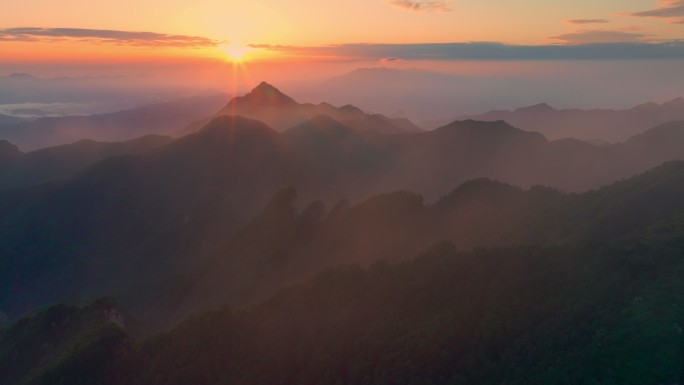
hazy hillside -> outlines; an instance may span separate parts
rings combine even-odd
[[[400,261],[416,255],[433,244],[445,241],[452,242],[459,251],[488,246],[536,245],[559,246],[570,244],[601,244],[642,234],[659,225],[664,232],[678,231],[668,227],[684,218],[684,205],[678,199],[684,192],[684,163],[679,162],[666,165],[642,175],[595,191],[582,194],[565,194],[548,188],[538,187],[526,190],[488,180],[479,180],[467,182],[435,203],[426,204],[420,195],[408,192],[395,192],[376,196],[356,205],[343,200],[329,208],[318,200],[297,210],[296,190],[284,189],[275,196],[259,216],[240,230],[199,270],[142,293],[137,290],[124,296],[124,300],[146,319],[168,322],[181,318],[191,310],[216,307],[226,303],[236,306],[242,306],[264,298],[286,284],[295,282],[329,266],[352,263],[368,266],[379,260]]]
[[[467,115],[462,118],[487,121],[504,120],[513,125],[522,129],[540,132],[550,139],[573,138],[585,140],[603,141],[611,143],[624,141],[632,136],[640,134],[654,126],[673,121],[684,121],[684,99],[678,98],[662,104],[650,103],[642,104],[627,110],[604,110],[556,109],[545,103],[514,110],[491,111],[480,115]]]
[[[675,162],[595,192],[575,196],[541,189],[527,192],[492,182],[474,182],[463,186],[433,208],[434,215],[446,212],[441,204],[469,204],[475,219],[489,216],[471,203],[480,199],[498,208],[507,205],[506,197],[521,197],[540,208],[535,215],[524,216],[532,234],[547,226],[564,240],[557,245],[481,248],[468,252],[459,251],[458,243],[438,242],[408,261],[364,263],[365,269],[353,264],[335,267],[283,289],[258,304],[244,308],[226,308],[193,315],[171,330],[135,342],[111,321],[111,303],[104,308],[96,304],[84,309],[57,307],[23,320],[0,333],[0,353],[15,352],[8,383],[193,384],[245,384],[397,383],[560,384],[585,383],[658,384],[674,382],[682,373],[684,358],[680,326],[684,319],[682,297],[684,207],[680,199],[684,185],[684,162]],[[364,212],[367,217],[392,223],[408,214],[427,210],[409,193],[385,195],[323,218],[314,204],[297,216],[291,207],[292,191],[284,190],[275,197],[265,212],[236,237],[248,265],[266,267],[297,263],[279,252],[320,235],[316,227]],[[50,349],[37,349],[33,341],[51,341]],[[96,319],[103,328],[97,333],[86,319]],[[396,232],[389,238],[400,244],[407,239]],[[292,228],[286,223],[294,217],[299,227]],[[337,226],[337,235],[348,235]],[[506,234],[493,228],[490,233]]]
[[[49,117],[0,126],[0,138],[8,141],[16,145],[25,152],[42,148],[72,143],[84,139],[109,142],[130,140],[144,135],[155,134],[171,135],[197,121],[203,119],[212,114],[227,102],[228,96],[224,94],[190,98],[171,102],[155,104],[134,109],[111,113],[87,116]]]
[[[171,141],[171,137],[157,136],[151,135],[123,142],[108,143],[98,142],[91,140],[83,140],[70,144],[52,147],[25,153],[21,152],[17,147],[5,141],[0,142],[0,190],[12,189],[32,186],[53,180],[67,177],[98,161],[115,156],[144,153],[159,148]]]
[[[160,0],[74,1],[0,0],[0,385],[684,385],[684,59],[684,0],[584,1],[569,2],[421,0],[164,1]]]
[[[676,144],[683,124],[674,123],[627,144],[604,147],[577,141],[548,142],[541,134],[522,131],[503,122],[459,121],[430,132],[386,135],[364,128],[351,128],[328,117],[320,117],[282,134],[259,122],[231,115],[214,119],[203,130],[142,154],[106,159],[69,178],[28,189],[9,190],[0,195],[0,238],[4,250],[0,270],[4,295],[0,295],[0,310],[13,317],[35,306],[74,296],[84,298],[166,281],[179,272],[197,268],[228,240],[234,230],[255,216],[277,190],[289,185],[297,188],[302,204],[318,199],[331,204],[344,197],[356,202],[382,192],[408,190],[423,194],[430,203],[469,179],[490,178],[525,187],[540,184],[568,191],[582,191],[626,178],[671,159],[682,159]],[[6,145],[10,159],[18,153]],[[416,242],[413,252],[426,245]],[[670,150],[660,150],[664,141]]]
[[[199,132],[142,155],[131,155],[107,159],[68,179],[37,187],[0,193],[0,237],[3,248],[0,270],[2,290],[0,309],[10,314],[26,311],[37,305],[57,301],[77,293],[82,297],[95,293],[165,277],[202,260],[203,253],[213,248],[257,211],[274,191],[298,180],[293,163],[277,134],[262,123],[241,118],[219,118]]]
[[[105,381],[118,381],[123,377],[116,372],[123,364],[130,349],[128,332],[133,336],[140,336],[142,332],[139,325],[122,311],[112,300],[101,299],[86,307],[78,308],[74,306],[56,305],[36,313],[0,331],[0,381],[4,384],[24,383],[29,384],[59,384],[65,376],[74,378],[71,384],[82,383],[77,378],[98,382]]]

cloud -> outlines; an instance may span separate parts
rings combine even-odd
[[[605,19],[574,19],[572,20],[565,20],[565,24],[575,25],[596,24],[600,24],[609,23],[609,21]]]
[[[288,55],[320,58],[325,57],[338,60],[380,60],[384,58],[397,57],[406,60],[605,60],[684,59],[684,40],[655,43],[642,41],[636,36],[626,37],[620,34],[618,39],[613,36],[614,42],[593,43],[598,36],[594,35],[594,40],[584,36],[585,41],[592,41],[592,44],[581,44],[577,36],[556,36],[557,40],[569,42],[573,40],[573,44],[535,45],[511,45],[493,42],[449,43],[398,44],[351,44],[311,47],[258,44],[251,47],[274,51]],[[618,33],[629,34],[623,31],[613,31]],[[603,35],[603,40],[610,36]],[[637,33],[632,33],[636,35],[645,36]]]
[[[584,30],[578,30],[563,34],[549,37],[549,39],[558,41],[565,44],[585,44],[608,43],[642,42],[648,35],[643,33],[626,31],[624,30],[596,30],[586,29]]]
[[[68,28],[42,28],[26,27],[24,28],[12,28],[0,29],[0,41],[56,42],[70,39],[99,44],[103,43],[132,46],[151,47],[173,47],[194,48],[213,47],[223,43],[205,37],[181,35],[175,35],[146,32],[111,30]]]
[[[448,6],[448,1],[427,1],[395,0],[391,0],[390,4],[406,10],[418,12],[420,11],[429,12],[453,12]]]
[[[669,19],[670,22],[680,24],[684,21],[681,17],[684,17],[684,0],[659,0],[660,6],[654,9],[626,14],[627,16],[640,17],[648,17]]]
[[[383,57],[385,58],[380,58],[379,61],[380,65],[387,66],[392,66],[403,62],[403,59],[402,59],[398,57]]]

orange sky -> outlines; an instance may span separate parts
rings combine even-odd
[[[261,0],[245,1],[223,0],[127,0],[84,2],[80,0],[4,0],[0,17],[0,62],[117,62],[135,60],[158,60],[163,61],[209,59],[226,59],[227,55],[220,45],[228,43],[244,45],[253,44],[300,46],[323,46],[354,43],[425,43],[486,41],[528,45],[560,44],[578,42],[627,41],[653,42],[684,37],[684,24],[674,23],[684,19],[684,15],[678,16],[677,6],[684,8],[684,2],[676,0],[601,0],[543,1],[523,0],[474,1],[347,0],[343,1],[295,0]],[[165,37],[160,40],[92,37],[19,35],[9,30],[22,27],[151,32]],[[627,14],[668,8],[672,17],[634,17]],[[277,59],[284,55],[262,49],[251,52],[250,60]],[[170,36],[207,38],[207,44],[181,41],[163,41]],[[578,23],[573,24],[566,21],[578,19]]]

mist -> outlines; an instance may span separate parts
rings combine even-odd
[[[684,60],[665,60],[581,61],[428,61],[420,60],[366,61],[319,61],[302,65],[295,62],[278,64],[260,63],[236,68],[229,63],[209,62],[165,66],[139,65],[125,70],[93,65],[85,72],[93,75],[73,77],[67,75],[83,70],[82,66],[48,71],[41,67],[13,66],[12,72],[0,78],[0,88],[8,91],[0,94],[0,113],[7,115],[21,115],[28,112],[52,116],[109,112],[196,95],[216,93],[241,94],[265,80],[275,85],[299,101],[316,103],[327,102],[337,105],[352,104],[368,111],[381,113],[389,116],[409,118],[425,128],[431,129],[463,115],[483,113],[495,109],[512,109],[545,102],[556,108],[590,108],[624,109],[646,102],[664,102],[683,95],[684,79],[681,75]],[[32,77],[16,75],[29,72]]]

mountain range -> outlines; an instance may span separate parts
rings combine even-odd
[[[372,130],[382,134],[392,134],[404,132],[418,132],[423,131],[407,119],[399,118],[391,118],[378,114],[369,114],[354,106],[348,105],[337,107],[327,103],[314,104],[308,103],[301,104],[266,82],[262,82],[246,95],[232,99],[226,106],[219,111],[217,115],[239,115],[263,121],[277,130],[282,131],[304,123],[317,116],[325,115],[351,128],[359,130]]]
[[[298,253],[315,244],[313,258],[335,251],[355,253],[338,247],[352,240],[388,251],[389,259],[337,266],[288,286],[249,307],[223,307],[197,313],[167,331],[141,337],[139,324],[110,299],[102,299],[84,307],[58,305],[36,312],[0,332],[0,379],[9,384],[97,383],[102,384],[213,384],[428,383],[530,384],[590,382],[656,384],[669,383],[682,372],[681,327],[684,316],[681,294],[682,252],[684,162],[672,162],[641,175],[589,193],[574,195],[537,187],[528,191],[491,181],[475,181],[465,184],[431,208],[423,205],[417,195],[405,192],[379,196],[353,207],[343,205],[326,215],[317,203],[297,214],[293,207],[293,189],[277,193],[262,214],[236,234],[223,263],[240,258],[237,271],[224,270],[223,285],[231,285],[249,266],[261,268],[241,281],[250,283],[254,277],[268,282],[282,267],[303,265]],[[498,246],[461,252],[458,240],[434,243],[412,258],[402,259],[405,245],[421,238],[420,226],[426,223],[454,233],[482,229],[482,235],[508,237],[511,233],[533,235],[538,243],[516,242],[516,246]],[[358,224],[370,219],[366,234]],[[209,291],[213,295],[222,294],[222,287]],[[504,226],[491,227],[503,218]]]
[[[591,110],[573,109],[556,109],[545,103],[512,110],[495,110],[479,115],[466,115],[461,119],[471,119],[483,121],[491,121],[504,120],[519,128],[542,133],[550,139],[574,138],[579,139],[612,143],[624,141],[635,135],[642,133],[645,129],[673,121],[679,121],[684,120],[684,99],[676,98],[663,104],[652,103],[641,104],[626,110],[617,110],[595,109]]]
[[[111,113],[83,116],[49,117],[11,122],[0,124],[0,139],[9,141],[24,151],[29,151],[71,143],[84,139],[106,142],[130,140],[140,136],[154,134],[171,135],[198,121],[212,114],[227,102],[229,98],[225,93],[207,96],[201,96],[163,103],[153,104],[133,109]]]
[[[0,139],[0,383],[9,385],[262,384],[675,384],[684,378],[684,283],[684,120],[673,120],[649,126],[614,144],[599,144],[572,138],[550,140],[540,132],[523,130],[505,121],[457,120],[430,131],[419,130],[409,121],[368,113],[349,105],[301,104],[266,82],[247,93],[216,106],[190,106],[185,116],[180,104],[161,105],[150,115],[154,130],[175,136],[146,135],[132,140],[123,126],[110,126],[124,142],[83,140],[33,151]],[[130,110],[114,118],[88,117],[95,127],[101,120],[146,122]],[[163,129],[164,112],[175,106],[182,119]]]
[[[430,132],[401,132],[390,134],[364,126],[350,126],[323,114],[282,132],[256,120],[221,113],[198,131],[174,140],[154,137],[121,144],[76,143],[74,147],[24,154],[5,142],[2,146],[8,175],[38,175],[20,182],[34,185],[0,192],[0,242],[3,246],[3,263],[0,267],[0,309],[13,318],[39,305],[71,298],[85,298],[114,293],[124,298],[135,292],[159,293],[177,320],[194,307],[175,306],[185,300],[168,293],[193,280],[182,273],[200,271],[222,252],[233,255],[235,246],[225,246],[233,234],[258,214],[276,192],[287,186],[295,187],[301,204],[318,200],[330,207],[344,198],[357,203],[380,193],[402,190],[418,193],[428,202],[435,202],[470,179],[487,178],[528,188],[538,184],[574,193],[589,190],[641,173],[664,162],[684,158],[682,142],[683,122],[660,125],[619,145],[599,146],[576,140],[549,141],[539,133],[523,131],[503,122],[457,121]],[[234,99],[223,109],[248,108],[255,116],[282,112],[287,119],[302,106],[262,84],[247,96]],[[377,250],[378,255],[398,254],[407,257],[441,237],[452,237],[434,229],[425,235],[412,227],[405,227],[403,236],[392,233],[389,239],[404,238],[414,243]],[[283,273],[282,277],[270,279],[272,286],[264,286],[255,279],[253,288],[237,286],[216,299],[260,299],[294,275]],[[495,240],[464,231],[457,241],[467,248]],[[329,263],[343,263],[354,256],[325,250]],[[132,302],[142,314],[152,300],[140,294]],[[410,197],[400,201],[421,213],[423,204]],[[372,216],[356,223],[345,230],[361,229],[373,222]],[[230,263],[226,268],[212,267],[209,271],[241,271]],[[395,224],[382,222],[372,233],[381,239],[381,228]],[[360,259],[375,248],[368,247],[353,255]],[[320,217],[321,205],[313,205],[311,215]],[[371,242],[361,238],[344,242],[349,245]],[[149,309],[151,319],[168,310]],[[310,272],[324,265],[304,262]],[[100,150],[83,150],[83,157],[74,150],[91,146]],[[482,227],[504,226],[493,220]],[[106,154],[121,155],[100,160]],[[527,238],[510,237],[510,242]],[[217,281],[206,278],[208,285]]]
[[[108,143],[85,139],[71,144],[56,146],[25,153],[9,142],[0,139],[0,190],[7,190],[38,185],[52,180],[64,178],[72,175],[98,161],[117,156],[147,152],[171,142],[171,137],[150,135],[127,141]]]

